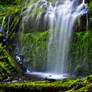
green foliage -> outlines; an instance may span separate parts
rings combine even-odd
[[[78,38],[80,38],[80,41],[78,41],[79,43],[77,46],[79,45],[80,46],[80,50],[82,54],[83,54],[85,50],[87,50],[86,54],[87,53],[86,55],[88,59],[89,67],[89,71],[91,71],[92,73],[91,69],[92,71],[91,66],[92,68],[92,39],[91,35],[92,37],[92,32],[90,31],[87,32],[83,33],[85,32],[77,33]],[[84,47],[85,49],[83,49]],[[81,57],[83,57],[82,55]],[[85,47],[86,45],[86,48]],[[84,51],[83,52],[83,50],[84,50]]]
[[[4,5],[0,4],[0,10],[8,10],[14,8],[14,5]]]
[[[25,56],[29,63],[29,68],[31,65],[31,68],[35,67],[38,69],[36,70],[44,69],[46,64],[47,51],[48,41],[48,31],[44,31],[46,32],[40,32],[26,33],[21,33],[20,37],[21,47],[20,45],[21,53],[24,57]],[[39,63],[35,64],[33,63],[37,61],[37,62]]]
[[[91,73],[92,68],[91,70],[92,64],[92,46],[91,48],[92,44],[92,36],[91,38],[92,32],[90,30],[89,31],[83,32],[76,32],[74,33],[72,39],[71,44],[70,48],[71,46],[71,51],[70,49],[71,55],[70,53],[69,57],[71,60],[71,65],[70,66],[72,67],[71,71],[74,72],[74,71],[78,73],[78,75],[82,75],[83,76],[88,74],[92,74]],[[75,67],[77,68],[74,70],[72,70],[74,66]],[[82,70],[77,70],[80,69]]]
[[[3,69],[5,69],[5,71],[8,71],[6,72],[10,74],[10,71],[7,66],[9,65],[5,62],[1,62],[0,60],[0,67]]]
[[[3,4],[9,4],[7,5],[12,4],[16,4],[21,2],[23,0],[0,0],[0,3]]]
[[[16,66],[13,59],[8,53],[6,50],[3,50],[4,54],[7,56],[9,64],[14,68],[16,69]]]
[[[14,34],[15,36],[14,31],[16,26],[19,22],[19,21],[21,14],[17,14],[19,15],[15,14],[18,12],[18,7],[19,9],[20,3],[17,7],[14,5],[0,4],[0,24],[2,22],[3,16],[6,16],[6,19],[4,23],[4,31],[5,31],[3,35],[0,33],[0,81],[7,81],[11,79],[7,77],[10,76],[8,77],[12,76],[13,77],[15,73],[17,76],[20,71],[20,69],[15,62],[14,58],[12,58],[6,50],[7,47],[8,50],[10,46],[6,47],[5,44],[4,46],[5,42],[3,44],[3,40],[10,41],[11,41],[12,38],[13,40]],[[11,25],[8,26],[10,26],[9,30],[9,34],[7,39],[6,40],[6,35],[8,23],[7,18],[8,20],[8,15],[11,15],[11,18],[10,18],[12,22],[11,21]]]
[[[18,19],[20,18],[21,11],[20,14],[18,16],[15,14],[18,13],[21,6],[23,2],[23,0],[12,0],[14,2],[16,1],[16,4],[12,3],[11,0],[7,0],[5,1],[5,0],[3,0],[4,3],[2,4],[2,2],[0,3],[0,25],[1,25],[3,17],[6,16],[6,20],[8,15],[13,15],[13,14],[16,15],[16,16],[14,20],[16,19],[16,17],[19,17],[19,18],[17,18]],[[6,26],[7,27],[7,21],[6,24],[4,26]],[[4,2],[8,1],[7,3]],[[11,2],[10,4],[8,2]],[[18,22],[15,22],[15,24]],[[8,3],[8,4],[7,4]],[[14,25],[13,25],[14,26]]]
[[[36,41],[40,40],[48,34],[48,31],[44,31],[46,32],[41,32],[29,33],[28,36],[30,33],[31,38],[35,40]],[[26,35],[26,37],[27,37],[27,36]]]
[[[88,4],[89,8],[92,8],[92,1],[90,0],[90,2]]]
[[[6,46],[2,46],[1,42],[0,44],[0,81],[4,81],[7,77],[11,75],[16,74],[15,72],[18,72],[18,69],[16,65],[15,64],[14,59],[10,56],[6,50],[5,51]]]

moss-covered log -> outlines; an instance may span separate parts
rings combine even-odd
[[[78,80],[70,79],[65,79],[58,81],[53,82],[49,81],[40,81],[32,82],[20,83],[22,82],[18,83],[12,83],[8,84],[4,83],[5,84],[0,84],[0,90],[3,90],[3,92],[23,92],[21,91],[26,92],[91,92],[92,86],[92,82],[91,84],[92,80],[92,75],[89,76],[82,79],[76,79]]]

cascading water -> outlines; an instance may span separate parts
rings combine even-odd
[[[48,9],[46,16],[45,14],[46,18],[48,15],[50,22],[50,35],[48,49],[48,64],[47,66],[48,72],[60,73],[64,74],[62,73],[69,73],[69,68],[70,70],[68,55],[69,57],[69,49],[71,37],[73,29],[74,26],[78,17],[86,13],[87,13],[86,6],[84,2],[84,0],[83,1],[81,4],[78,4],[78,0],[67,0],[62,3],[64,4],[60,4],[56,3],[56,4],[53,8],[52,4]]]
[[[31,1],[27,1],[29,4],[28,8],[23,12],[24,16],[22,22],[22,26],[24,25],[25,28],[25,22],[26,21],[33,21],[31,22],[35,24],[34,19],[37,14],[37,18],[38,20],[37,22],[35,18],[36,23],[35,28],[38,28],[40,21],[41,16],[42,18],[42,13],[44,16],[44,21],[43,19],[44,24],[48,23],[49,27],[49,36],[48,49],[47,66],[46,64],[47,68],[45,69],[45,73],[38,73],[36,72],[30,74],[34,74],[43,75],[43,76],[53,78],[52,76],[47,76],[51,74],[51,73],[54,74],[54,77],[61,78],[61,77],[65,78],[65,76],[60,75],[63,74],[70,74],[70,63],[71,63],[69,59],[70,43],[73,30],[73,29],[78,18],[78,17],[83,15],[87,13],[87,5],[86,5],[84,0],[82,2],[78,2],[81,0],[56,0],[53,2],[52,2],[45,0],[39,0],[36,2],[29,0]],[[22,36],[21,39],[21,45],[20,52],[23,54],[25,50],[26,47],[24,46],[23,48],[23,43],[22,45],[24,31],[25,29],[24,27],[22,31],[23,32],[20,32]],[[37,64],[37,60],[33,62],[36,64]],[[29,73],[29,70],[27,70],[28,72],[26,73]],[[57,73],[59,76],[59,77],[56,75]],[[31,44],[30,44],[31,46],[33,45]],[[31,15],[31,19],[30,17]],[[28,61],[27,59],[26,61]],[[30,65],[29,67],[31,67]]]
[[[2,22],[2,24],[0,28],[0,32],[3,33],[4,33],[3,26],[4,28],[5,17],[4,15]]]

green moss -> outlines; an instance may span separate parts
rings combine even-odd
[[[5,41],[9,41],[7,42],[9,43],[15,34],[14,35],[14,31],[16,27],[19,22],[21,16],[21,12],[18,12],[21,10],[19,10],[22,3],[22,0],[11,0],[13,1],[9,0],[2,0],[0,3],[0,25],[1,27],[3,17],[5,16],[4,28],[4,32],[3,36],[0,32],[0,81],[8,80],[7,79],[8,76],[13,76],[15,74],[17,75],[20,70],[20,69],[17,65],[17,63],[16,63],[14,58],[10,56],[6,49],[7,47],[8,51],[10,47],[11,49],[11,46],[6,47],[5,45]],[[10,16],[11,25],[8,26],[10,26],[9,29],[9,34],[7,39],[6,35],[8,23],[8,16]]]
[[[44,31],[46,32],[40,32],[26,33],[21,33],[20,36],[20,45],[23,47],[20,48],[22,52],[22,55],[25,56],[29,63],[29,68],[31,65],[31,68],[34,68],[36,65],[37,70],[42,70],[40,69],[44,70],[46,66],[46,61],[47,53],[48,39],[48,31]],[[37,63],[39,64],[34,64],[35,61],[39,62]]]
[[[6,80],[8,76],[13,76],[11,75],[16,74],[17,75],[19,71],[19,69],[16,65],[14,60],[8,53],[5,48],[6,48],[6,46],[2,46],[2,44],[0,44],[0,81],[2,81]]]
[[[7,66],[9,65],[5,62],[1,62],[0,60],[0,67],[4,69],[6,72],[10,74],[11,73],[8,67]]]
[[[4,50],[4,54],[7,56],[8,60],[8,61],[12,67],[16,69],[16,64],[15,66],[14,59],[6,52],[8,51]]]
[[[8,17],[6,16],[11,15],[14,13],[19,12],[17,11],[22,10],[20,8],[24,1],[22,0],[11,0],[13,1],[9,0],[4,1],[6,0],[2,0],[2,2],[0,4],[0,25],[1,25],[2,20],[4,16]],[[21,12],[20,11],[20,13],[21,13]],[[17,17],[17,19],[18,19],[18,18]]]
[[[92,1],[89,1],[88,6],[90,8],[92,8]]]
[[[92,88],[92,84],[91,81],[88,81],[89,77],[92,79],[92,75],[89,76],[82,79],[78,79],[74,80],[75,79],[68,79],[70,78],[66,79],[65,79],[53,82],[49,81],[44,80],[46,81],[37,81],[33,82],[21,83],[16,83],[4,84],[0,84],[0,88],[2,89],[6,89],[4,90],[8,89],[7,92],[18,91],[18,92],[23,90],[23,92],[27,92],[25,91],[32,92],[91,92]]]
[[[71,64],[72,69],[71,70],[76,67],[76,69],[72,71],[75,72],[73,71],[77,72],[77,75],[83,75],[81,76],[87,75],[92,73],[91,69],[92,71],[92,36],[91,38],[92,33],[91,30],[87,30],[89,31],[81,32],[77,32],[73,33],[73,34],[71,42],[71,44],[70,48],[71,46],[70,50],[71,48],[70,53],[71,53],[69,57],[71,59],[72,57]],[[78,68],[80,68],[82,69],[78,71]],[[85,63],[86,60],[86,65]],[[81,72],[82,71],[84,72]]]
[[[0,5],[0,10],[9,10],[15,7],[13,6],[15,5]],[[1,15],[1,14],[0,13],[0,15]]]
[[[15,89],[23,89],[24,91],[27,90],[34,92],[50,92],[52,89],[53,92],[57,91],[67,88],[67,86],[64,87],[62,84],[58,84],[58,82],[55,82],[51,83],[48,81],[36,81],[38,82],[33,82],[29,83],[31,82],[27,83],[12,83],[8,85],[4,84],[3,83],[2,87],[10,87],[8,88],[13,87]],[[0,86],[1,88],[1,84]],[[66,89],[66,90],[67,90],[68,89]]]

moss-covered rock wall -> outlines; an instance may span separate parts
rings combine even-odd
[[[21,68],[19,66],[16,61],[15,56],[11,47],[13,45],[11,44],[12,40],[10,39],[14,39],[15,29],[16,31],[18,26],[16,25],[19,23],[20,15],[21,14],[17,15],[19,14],[17,13],[19,9],[19,7],[20,5],[17,6],[18,1],[16,4],[17,5],[13,5],[14,3],[12,2],[16,2],[14,0],[10,3],[8,2],[11,2],[7,0],[5,1],[1,0],[0,5],[0,25],[3,30],[0,29],[1,30],[0,33],[0,82],[4,81],[8,81],[13,79],[15,76],[16,74],[16,76],[20,73],[21,75],[22,71]],[[3,19],[5,16],[5,20],[3,21]],[[6,4],[8,3],[9,5]],[[3,23],[2,25],[2,21]]]
[[[20,39],[19,43],[18,41],[19,47],[18,45],[19,51],[19,53],[18,53],[21,58],[21,60],[24,66],[30,70],[32,71],[32,70],[36,71],[34,70],[39,71],[45,71],[46,67],[47,59],[47,54],[48,40],[48,31],[44,31],[46,32],[37,32],[23,33],[22,32],[18,35],[20,35],[18,39]]]

